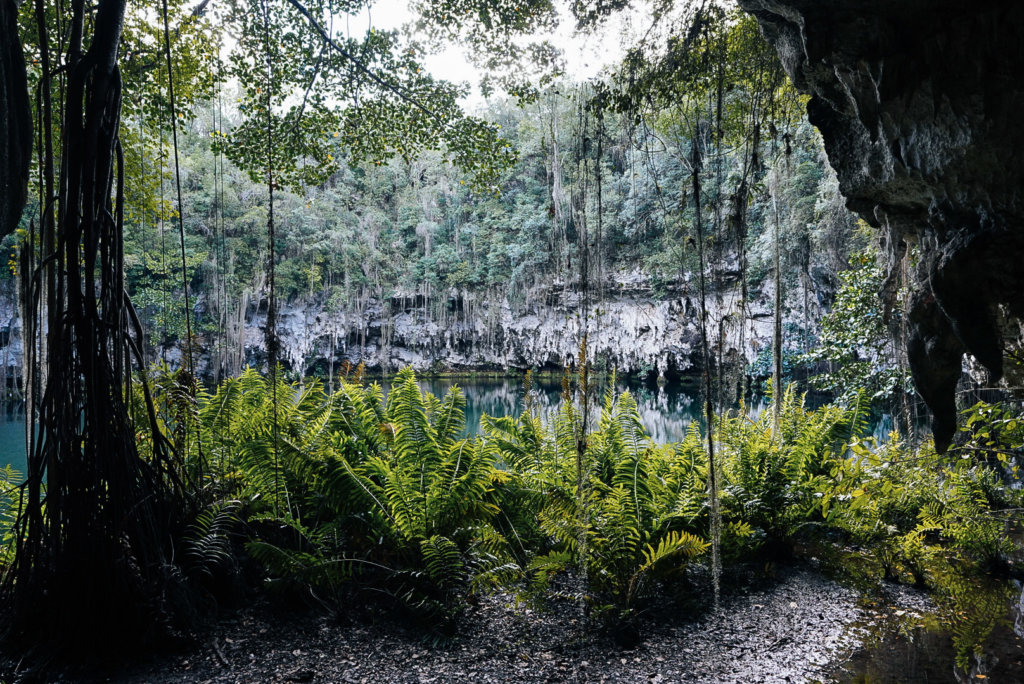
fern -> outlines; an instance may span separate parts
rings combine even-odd
[[[577,408],[566,401],[554,415],[552,424],[539,431],[536,419],[528,413],[516,421],[505,419],[484,421],[484,428],[507,462],[521,465],[525,488],[542,495],[542,507],[537,514],[538,525],[552,547],[534,557],[528,564],[533,595],[547,589],[551,576],[573,566],[584,567],[593,604],[615,606],[614,614],[627,615],[641,594],[639,586],[683,568],[688,560],[703,551],[703,542],[684,526],[696,524],[704,499],[701,472],[707,465],[698,437],[681,448],[654,446],[642,425],[634,399],[627,393],[616,395],[610,391],[605,394],[597,427],[588,435],[580,436],[581,419]],[[577,439],[585,442],[583,489],[578,489]],[[580,554],[580,542],[586,540],[587,554]]]
[[[13,560],[15,544],[14,528],[18,498],[18,487],[15,483],[21,479],[20,474],[9,465],[0,468],[0,577],[2,577]]]
[[[199,513],[185,537],[184,553],[189,571],[195,574],[212,577],[216,568],[229,563],[233,560],[231,550],[229,534],[239,521],[237,514],[240,503],[233,500],[213,504]]]
[[[425,620],[448,624],[457,616],[466,595],[515,576],[518,566],[513,562],[504,536],[492,525],[500,510],[494,489],[515,484],[508,474],[499,477],[497,448],[487,442],[463,439],[465,399],[456,387],[442,401],[420,391],[411,369],[399,373],[386,402],[379,386],[364,387],[345,382],[335,394],[327,397],[318,382],[299,387],[279,385],[279,438],[275,455],[271,436],[261,421],[272,417],[266,381],[248,374],[222,387],[201,413],[208,428],[222,431],[215,437],[219,463],[242,474],[238,490],[254,534],[246,547],[278,584],[304,585],[339,602],[344,592],[373,591],[387,595]],[[284,491],[288,505],[280,509],[267,504],[269,498]]]
[[[466,569],[462,560],[459,547],[449,539],[435,535],[420,541],[419,544],[426,572],[433,584],[442,592],[447,592],[464,584]]]
[[[695,535],[680,531],[672,531],[660,539],[656,547],[649,544],[643,551],[644,563],[639,567],[639,572],[649,572],[662,562],[677,554],[692,558],[704,552],[709,544]]]
[[[823,511],[822,493],[829,488],[833,475],[846,466],[848,444],[859,437],[864,427],[862,411],[857,404],[850,408],[832,404],[810,412],[804,405],[804,397],[789,386],[783,392],[773,395],[772,402],[779,402],[779,425],[774,424],[774,410],[771,406],[755,421],[742,416],[724,416],[719,423],[724,479],[723,511],[727,521],[747,522],[759,531],[751,539],[764,535],[780,538],[787,538],[807,522],[813,520]]]

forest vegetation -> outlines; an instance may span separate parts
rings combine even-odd
[[[1024,414],[1012,387],[981,391],[972,365],[962,379],[960,428],[950,445],[927,434],[906,358],[912,245],[898,264],[885,263],[876,233],[848,210],[818,133],[754,18],[720,2],[655,3],[654,28],[601,77],[581,84],[560,71],[554,47],[521,38],[558,20],[556,8],[543,0],[425,0],[414,4],[428,33],[470,45],[494,90],[476,112],[461,110],[462,88],[425,73],[423,34],[343,28],[367,4],[257,0],[145,3],[0,0],[4,53],[4,181],[24,189],[24,205],[0,218],[6,268],[0,288],[17,302],[24,361],[20,378],[3,375],[5,398],[21,402],[28,417],[26,474],[0,469],[0,596],[7,647],[75,660],[197,629],[215,606],[256,588],[286,603],[344,613],[352,604],[409,617],[429,639],[449,639],[468,602],[484,591],[507,591],[536,606],[569,592],[591,622],[629,644],[641,639],[646,607],[712,588],[717,602],[723,572],[813,554],[860,583],[897,582],[929,589],[953,626],[957,665],[964,669],[998,623],[1005,594],[981,612],[968,607],[977,577],[1018,577],[1019,476]],[[277,319],[293,305],[367,321],[373,307],[387,326],[412,308],[420,325],[476,321],[501,345],[499,309],[542,307],[555,289],[574,307],[574,353],[547,367],[505,369],[523,378],[523,415],[483,418],[479,435],[467,436],[461,389],[436,398],[420,389],[413,369],[363,363],[369,324],[346,331],[353,341],[345,353],[307,357],[282,348]],[[692,300],[698,345],[674,371],[699,379],[705,415],[679,443],[655,444],[643,427],[631,393],[598,389],[597,374],[665,375],[597,345],[603,310],[623,274],[637,274],[649,301]],[[537,370],[559,372],[564,389],[556,411],[540,411],[531,383]],[[582,32],[599,25],[627,3],[573,2],[572,14]],[[868,435],[868,415],[883,408],[897,418],[885,441]],[[742,408],[753,386],[768,393],[770,408],[751,419]],[[811,409],[808,390],[826,393],[828,402]],[[245,341],[247,323],[264,337]]]

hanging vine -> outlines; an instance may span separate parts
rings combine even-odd
[[[10,631],[27,637],[42,633],[65,648],[94,648],[113,633],[144,637],[157,622],[155,615],[173,615],[176,609],[152,593],[152,587],[174,585],[168,542],[188,496],[180,465],[152,422],[152,460],[139,459],[133,426],[126,405],[132,357],[141,365],[139,322],[125,294],[123,255],[124,162],[118,137],[122,83],[117,61],[125,7],[123,1],[103,0],[96,9],[89,48],[83,52],[84,1],[76,0],[72,6],[71,40],[67,50],[68,77],[63,122],[61,180],[57,198],[56,251],[43,257],[55,265],[56,283],[49,313],[46,385],[37,404],[38,436],[28,457],[29,472],[21,514],[16,524],[18,543],[14,565],[4,588],[13,608]],[[58,625],[52,622],[53,615],[63,615]],[[46,478],[45,498],[40,484]]]

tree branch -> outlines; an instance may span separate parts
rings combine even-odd
[[[439,115],[429,108],[394,84],[390,84],[384,80],[363,63],[335,41],[311,14],[308,9],[297,0],[287,0],[290,4],[306,18],[314,29],[329,46],[353,64],[374,83],[395,95],[408,104],[420,110],[444,126],[445,122]]]

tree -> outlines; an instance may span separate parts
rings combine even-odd
[[[815,386],[847,399],[862,393],[875,402],[894,402],[913,390],[909,374],[900,360],[901,355],[895,347],[891,328],[899,328],[903,312],[895,309],[887,322],[878,296],[884,276],[875,254],[865,251],[851,256],[848,270],[839,273],[840,285],[830,311],[822,318],[819,346],[806,355],[809,361],[828,363],[828,370],[811,381]],[[909,428],[913,421],[907,416]],[[901,291],[900,300],[907,294]]]
[[[169,542],[184,484],[169,451],[156,445],[153,462],[139,460],[125,398],[131,383],[129,370],[134,344],[129,331],[134,314],[124,293],[122,224],[124,167],[118,136],[122,82],[117,59],[125,15],[125,0],[102,0],[88,23],[84,0],[72,2],[63,121],[59,192],[45,201],[56,203],[56,240],[44,239],[43,245],[56,244],[56,251],[43,255],[43,263],[52,262],[56,277],[48,302],[46,385],[29,403],[36,412],[39,433],[30,446],[24,510],[18,521],[19,535],[14,567],[5,587],[14,607],[9,629],[16,637],[46,635],[60,647],[90,649],[113,634],[142,634],[167,612],[173,578]],[[46,18],[41,3],[37,17],[41,23]]]
[[[121,65],[126,25],[126,0],[100,0],[95,7],[72,0],[67,16],[58,16],[62,8],[36,0],[34,24],[39,37],[45,142],[39,146],[41,237],[33,236],[21,247],[33,329],[40,330],[36,311],[46,311],[45,357],[39,363],[46,384],[29,398],[39,435],[32,437],[15,560],[3,588],[12,611],[7,635],[85,653],[148,637],[189,614],[188,594],[175,560],[174,544],[193,509],[202,479],[202,460],[193,471],[159,429],[144,372],[142,329],[125,291],[123,222],[127,183],[122,124],[125,81]],[[239,46],[253,51],[235,59],[238,74],[255,80],[243,82],[258,116],[241,125],[236,142],[251,170],[266,169],[270,192],[278,165],[286,179],[297,178],[335,144],[322,126],[329,114],[300,108],[290,119],[274,113],[275,97],[286,93],[274,71],[278,47],[293,47],[300,60],[291,73],[294,78],[315,78],[322,64],[309,62],[313,53],[340,66],[356,93],[368,81],[394,95],[394,99],[360,100],[345,116],[349,129],[375,135],[343,139],[355,156],[372,157],[412,153],[442,136],[449,144],[453,161],[475,169],[482,180],[511,154],[486,125],[461,117],[454,106],[456,91],[444,86],[431,90],[425,76],[413,80],[423,91],[407,91],[391,70],[414,76],[420,71],[390,37],[368,36],[366,46],[379,62],[379,73],[341,46],[321,22],[330,15],[327,2],[306,7],[292,0],[287,11],[271,8],[267,0],[251,15],[234,15],[242,29]],[[12,204],[4,207],[3,230],[20,209],[32,137],[25,135],[26,84],[11,0],[2,0],[2,95],[8,99],[0,132],[11,153],[4,158],[4,179],[13,179]],[[173,68],[167,2],[163,3],[163,41],[140,38],[138,55],[150,58],[136,70],[142,75],[168,64],[167,102],[176,135],[175,81],[184,75]],[[65,69],[52,69],[51,23],[58,18],[70,28],[56,43],[65,52]],[[143,415],[128,410],[136,379],[133,371],[140,373]],[[437,90],[448,92],[431,111],[416,100]],[[135,435],[148,429],[148,458],[140,458]],[[54,76],[61,78],[63,101],[50,102]],[[62,122],[51,145],[49,121]],[[317,104],[325,104],[323,92],[308,87]],[[246,135],[270,144],[245,146]],[[179,375],[186,390],[193,380]]]
[[[3,45],[0,49],[0,186],[5,189],[0,199],[0,239],[16,229],[26,199],[31,148],[27,141],[31,140],[31,117],[25,74],[24,58],[21,51],[17,25],[17,6],[13,0],[1,0],[0,5],[0,34],[3,38]]]

